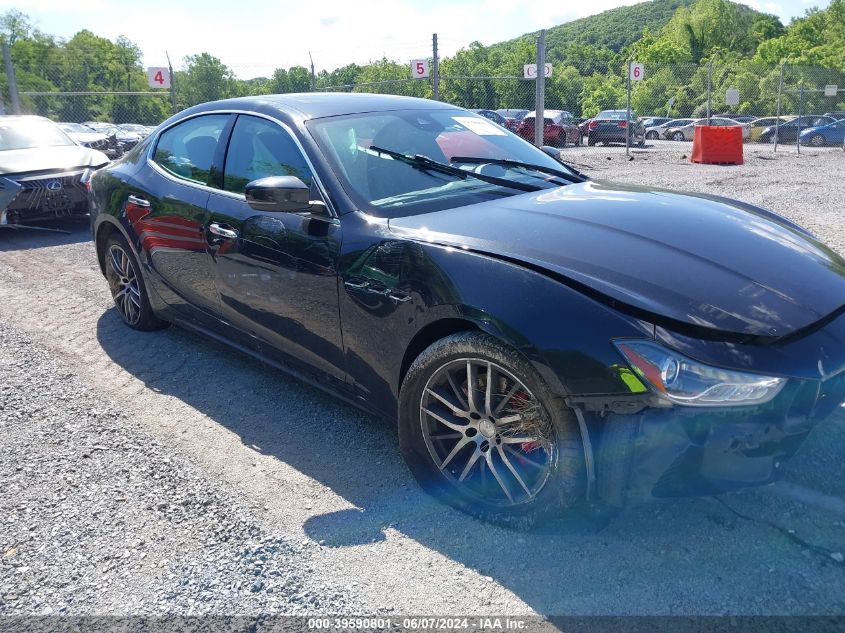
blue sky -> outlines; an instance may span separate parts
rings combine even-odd
[[[148,0],[129,2],[125,0],[20,0],[16,2],[0,2],[0,12],[15,8],[28,13],[40,30],[67,38],[83,28],[112,39],[122,34],[136,42],[144,52],[146,65],[164,65],[166,51],[177,68],[185,55],[206,51],[220,58],[241,77],[266,76],[273,68],[308,64],[310,50],[318,69],[331,69],[351,62],[362,63],[383,57],[402,60],[431,56],[430,35],[437,31],[442,55],[447,55],[475,40],[488,44],[627,4],[633,4],[639,0],[530,0],[326,0],[308,2],[284,0]],[[745,4],[779,16],[784,23],[813,6],[826,7],[830,0],[746,0]]]

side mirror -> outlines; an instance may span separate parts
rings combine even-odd
[[[552,146],[544,145],[540,149],[547,154],[556,160],[560,161],[561,154],[561,150]]]
[[[254,209],[261,211],[278,212],[299,212],[310,211],[312,207],[310,200],[310,188],[296,176],[274,176],[259,179],[249,182],[245,188],[245,196],[247,204]]]

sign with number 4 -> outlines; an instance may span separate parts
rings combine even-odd
[[[429,77],[429,62],[427,59],[411,60],[411,79],[424,79]]]
[[[162,88],[169,89],[171,86],[171,81],[169,69],[166,67],[148,67],[147,70],[148,83],[151,88]]]
[[[638,81],[644,79],[644,64],[640,63],[631,63],[630,68],[630,81]]]

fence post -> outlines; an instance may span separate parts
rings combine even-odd
[[[432,77],[433,99],[440,101],[439,70],[438,43],[437,32],[432,35],[432,50],[433,54],[432,63]]]
[[[170,78],[170,91],[172,110],[172,114],[176,114],[177,112],[175,85],[175,77],[173,71],[171,62],[169,56],[169,54],[166,50],[166,59],[167,59]]]
[[[545,87],[545,30],[541,30],[537,39],[537,67],[535,91],[535,145],[540,148],[544,143],[544,109]]]
[[[9,44],[4,41],[2,48],[8,88],[10,96],[11,105],[13,114],[21,114],[21,109],[19,95],[16,80],[14,68],[11,57]]]
[[[775,134],[774,141],[774,152],[776,152],[779,140],[779,127],[782,108],[782,96],[785,64],[785,63],[785,62],[781,64],[777,100],[777,113]]]
[[[803,115],[804,95],[804,84],[802,78],[802,82],[799,88],[799,107],[797,125],[798,126],[796,140],[796,150],[800,155],[800,143],[801,123],[801,119]]]
[[[627,121],[626,126],[626,156],[630,155],[630,136],[631,132],[630,128],[631,122],[631,109],[630,105],[631,97],[631,75],[632,61],[628,59],[627,68],[626,93],[626,117]]]
[[[710,126],[711,122],[711,104],[712,82],[712,69],[713,63],[712,58],[708,61],[707,82],[707,125]]]
[[[312,92],[316,91],[316,83],[315,68],[313,60],[310,51],[308,52],[310,61],[311,81],[310,86]]]

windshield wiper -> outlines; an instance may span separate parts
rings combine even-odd
[[[456,156],[450,160],[454,163],[479,164],[493,164],[512,167],[522,168],[552,175],[574,183],[583,182],[589,179],[586,176],[573,169],[573,173],[569,173],[553,168],[510,159],[500,159],[480,157]]]
[[[420,154],[410,155],[371,145],[369,149],[375,152],[389,156],[394,159],[424,171],[436,171],[463,179],[470,177],[492,184],[528,192],[540,191],[542,187],[502,178],[480,174],[455,167],[432,159]]]

